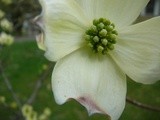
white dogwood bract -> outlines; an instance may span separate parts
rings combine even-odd
[[[63,104],[69,99],[74,99],[76,100],[86,107],[90,115],[94,113],[100,113],[109,115],[112,120],[117,120],[120,116],[125,106],[126,90],[127,92],[126,83],[126,74],[135,81],[146,84],[154,83],[160,79],[160,17],[156,17],[141,23],[131,25],[139,15],[141,11],[147,4],[150,0],[82,0],[40,0],[43,9],[41,17],[38,22],[43,30],[44,36],[40,38],[41,44],[46,51],[45,56],[52,61],[57,61],[52,76],[52,86],[56,102],[59,104]],[[86,40],[86,34],[89,39],[89,47]],[[93,25],[93,21],[98,19],[99,22]],[[114,46],[110,44],[114,42]],[[108,24],[108,21],[113,22]],[[115,26],[116,32],[114,29]]]

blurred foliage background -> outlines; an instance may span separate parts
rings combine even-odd
[[[41,87],[35,99],[31,104],[36,112],[41,115],[46,107],[49,107],[51,111],[51,114],[48,120],[108,120],[106,115],[99,115],[97,114],[89,117],[85,108],[75,101],[73,100],[66,103],[60,106],[55,103],[53,94],[51,88],[51,76],[54,64],[49,62],[43,57],[44,52],[38,49],[35,41],[24,39],[23,38],[24,42],[17,42],[12,45],[1,50],[0,57],[4,67],[4,71],[11,83],[15,92],[20,100],[22,105],[26,103],[35,89],[37,85],[37,81],[42,78],[43,74],[47,71],[47,75],[42,82]],[[136,83],[128,79],[128,96],[143,103],[158,107],[160,104],[160,93],[159,95],[160,87],[160,82],[152,85],[145,85]],[[9,90],[7,88],[2,76],[0,76],[0,96],[4,96],[6,100],[5,99],[5,104],[0,103],[0,120],[23,120],[19,115],[19,110],[18,105],[14,106],[15,101]],[[160,112],[157,112],[140,108],[131,104],[127,103],[126,107],[120,119],[121,120],[160,120]],[[49,65],[51,67],[48,69]]]
[[[37,15],[40,14],[41,10],[41,7],[38,1],[39,0],[0,0],[0,9],[4,11],[5,11],[6,15],[6,16],[13,24],[14,29],[13,30],[15,31],[13,31],[15,35],[22,35],[23,33],[23,29],[25,22],[25,21],[31,23],[32,19]]]
[[[2,20],[5,18],[11,23],[12,29],[11,31],[6,31],[0,27],[0,42],[2,39],[2,32],[13,36],[15,42],[13,43],[12,37],[6,38],[11,41],[6,44],[1,44],[0,47],[0,120],[26,120],[38,120],[57,120],[108,120],[107,116],[103,115],[96,114],[89,117],[86,109],[74,100],[68,102],[60,106],[55,103],[54,98],[51,87],[51,76],[55,63],[51,63],[43,56],[44,52],[38,49],[35,38],[35,35],[39,32],[39,28],[33,23],[33,18],[41,13],[41,7],[38,0],[0,0],[0,10],[4,12],[4,16],[0,19],[1,27],[2,25]],[[142,103],[157,107],[160,107],[160,81],[152,85],[144,85],[134,82],[128,78],[128,91],[127,96]],[[160,120],[160,112],[150,110],[141,108],[127,102],[126,107],[120,119],[121,120]],[[142,16],[138,18],[137,22],[142,21],[149,18],[154,16],[154,7],[150,4],[154,4],[153,0],[152,0],[148,6],[145,12],[143,10],[143,18]]]

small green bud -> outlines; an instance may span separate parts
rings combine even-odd
[[[99,30],[103,29],[105,25],[101,22],[101,24],[100,22],[97,26]]]
[[[92,43],[88,43],[88,46],[92,48],[94,47]]]
[[[109,50],[108,52],[108,49],[104,49],[102,53],[104,55],[108,54]]]
[[[44,109],[44,113],[46,116],[50,116],[51,114],[51,109],[47,107],[47,108]]]
[[[117,43],[116,39],[112,39],[114,40],[110,41],[114,44],[116,44]]]
[[[96,36],[93,38],[94,42],[99,42],[99,38],[100,37]]]
[[[112,23],[108,20],[107,20],[105,21],[104,22],[105,26],[107,26],[111,24]]]
[[[93,21],[93,25],[97,26],[97,25],[99,22],[99,20],[95,19]]]
[[[113,29],[112,34],[118,35],[118,33],[115,29],[114,31]]]
[[[31,105],[25,104],[22,106],[22,113],[24,117],[25,115],[25,117],[31,114],[33,110],[33,107]]]
[[[115,49],[114,48],[114,45],[112,44],[107,47],[111,50]]]
[[[97,49],[97,51],[102,53],[102,52],[104,49],[105,48],[99,45]]]
[[[108,30],[106,31],[111,31],[115,28],[113,26],[109,25],[110,26],[107,26],[104,28]]]
[[[101,37],[105,37],[107,33],[106,29],[102,29],[99,33],[100,38]]]
[[[92,25],[90,31],[91,29],[92,33],[96,33],[97,31],[97,27],[94,25]]]
[[[85,35],[85,40],[90,41],[91,38],[90,35]]]
[[[92,33],[90,29],[88,29],[88,31],[87,29],[85,33],[87,34],[91,34]]]
[[[109,35],[110,39],[115,40],[116,40],[117,35],[113,34],[111,34]]]
[[[99,22],[101,22],[105,21],[105,18],[101,18],[100,17]]]
[[[115,24],[113,23],[110,25],[113,26],[113,30],[115,28]]]
[[[102,44],[106,46],[108,42],[108,40],[106,39],[102,39]]]

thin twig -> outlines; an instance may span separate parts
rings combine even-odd
[[[34,91],[33,92],[29,98],[26,103],[28,104],[32,104],[34,101],[39,91],[42,86],[43,81],[44,81],[49,74],[53,67],[53,66],[52,62],[47,69],[43,72],[42,73],[37,81],[35,85]]]
[[[158,107],[153,106],[145,104],[135,100],[128,97],[127,96],[126,101],[131,104],[144,109],[153,111],[160,112],[160,108]]]
[[[9,80],[4,71],[3,67],[1,63],[1,60],[0,63],[0,71],[2,75],[2,77],[5,83],[13,98],[17,104],[19,108],[20,110],[22,106],[22,105],[18,97],[14,91],[12,86]]]

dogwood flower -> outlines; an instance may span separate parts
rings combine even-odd
[[[90,115],[94,113],[100,113],[109,115],[112,120],[117,120],[120,116],[125,106],[126,91],[126,76],[128,76],[135,81],[140,83],[149,84],[154,83],[160,79],[160,17],[156,17],[141,23],[131,25],[139,15],[141,11],[147,4],[150,0],[40,0],[43,10],[41,15],[42,19],[38,18],[38,23],[42,28],[44,33],[43,37],[40,37],[43,44],[42,38],[45,37],[44,44],[46,52],[45,55],[50,61],[57,61],[52,76],[52,86],[56,102],[59,104],[63,104],[68,100],[73,98],[86,107]]]

